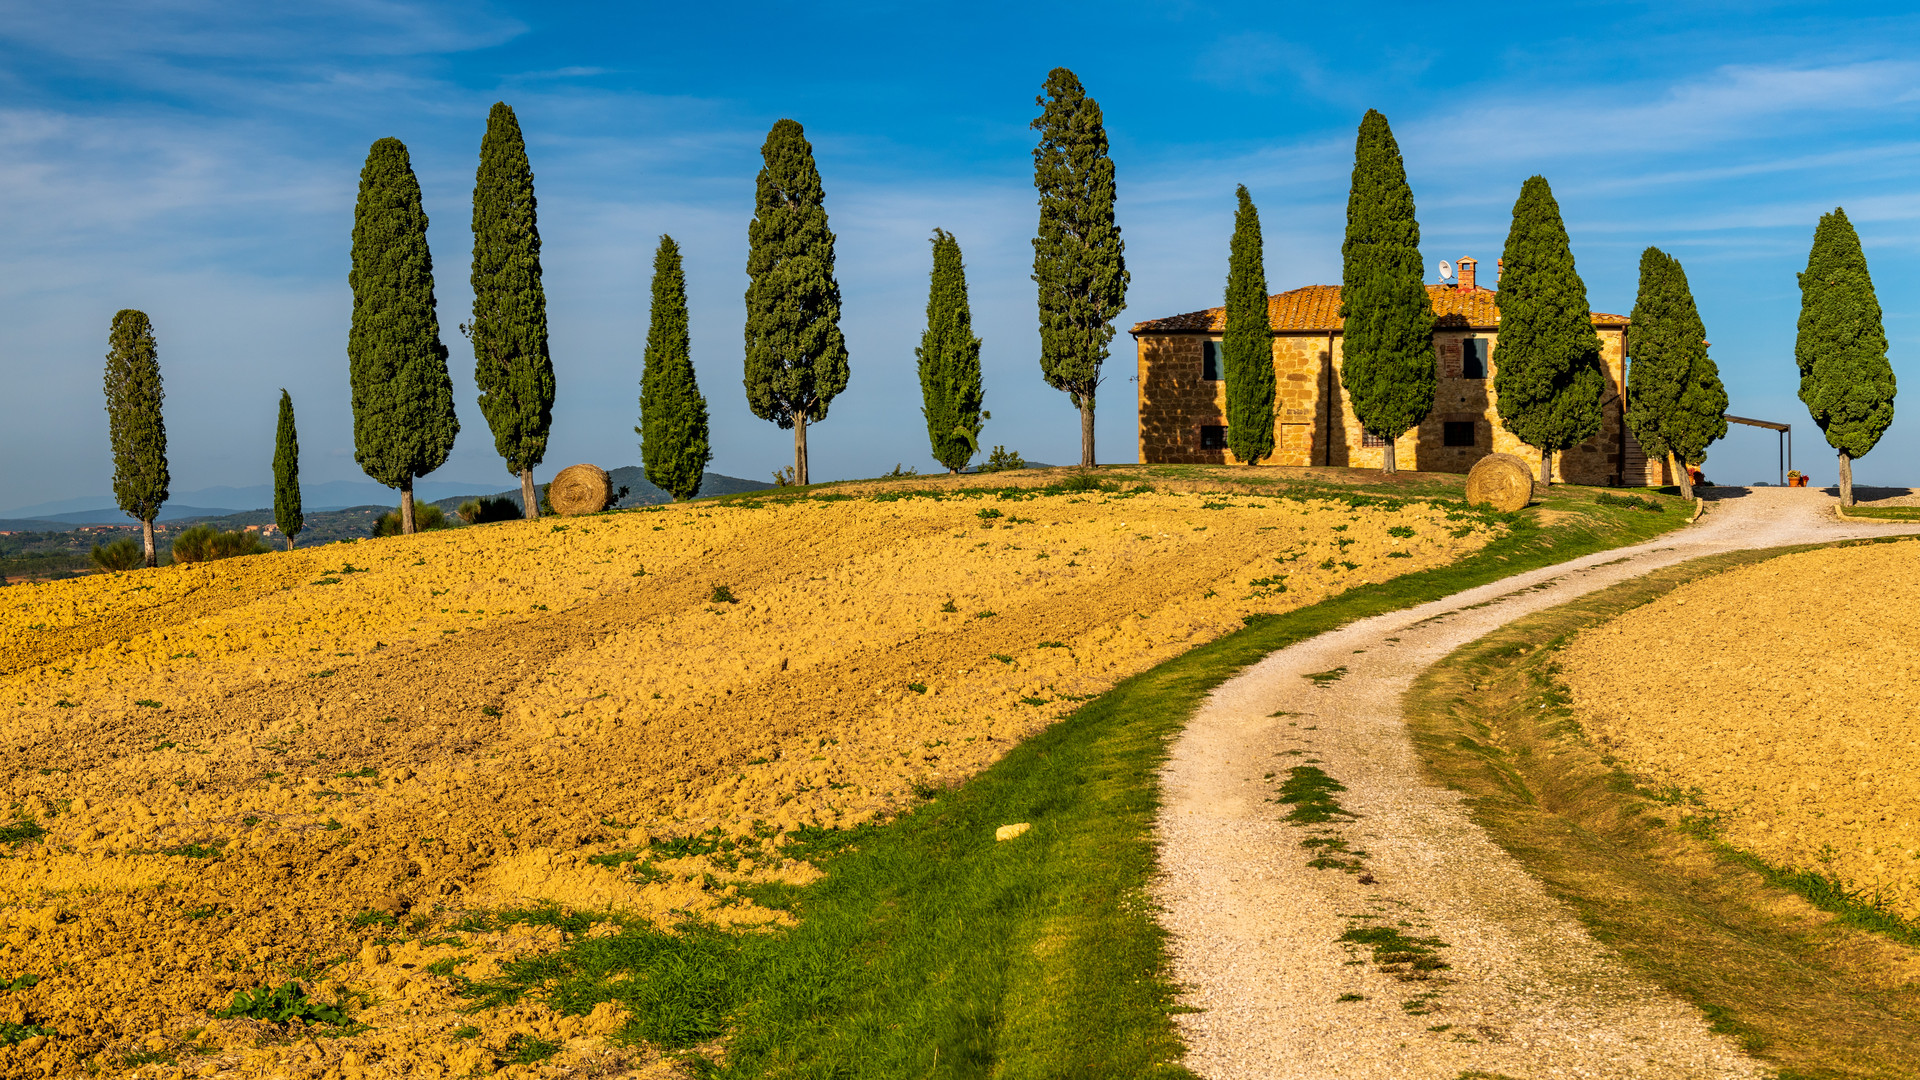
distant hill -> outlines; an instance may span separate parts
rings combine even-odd
[[[227,515],[273,506],[273,491],[270,485],[222,486],[174,493],[164,506],[158,520]],[[118,508],[111,494],[72,498],[0,511],[6,519],[67,522],[77,524],[122,524],[129,520]],[[302,501],[307,512],[340,510],[359,506],[398,503],[398,492],[371,481],[335,481],[302,484]],[[437,500],[460,495],[470,496],[487,493],[497,486],[497,481],[448,481],[424,479],[416,482],[416,498]]]
[[[629,489],[629,494],[616,506],[629,507],[670,503],[673,499],[668,493],[650,483],[645,477],[644,468],[637,466],[627,466],[610,470],[609,475],[615,491],[624,486]],[[709,497],[769,489],[775,485],[706,471],[703,475],[699,497]],[[468,495],[433,500],[450,514],[462,503],[474,496]],[[492,496],[511,500],[517,506],[523,505],[518,487],[509,490],[496,492]]]

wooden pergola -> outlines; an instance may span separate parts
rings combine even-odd
[[[1791,469],[1791,425],[1787,424],[1727,415],[1723,416],[1727,422],[1774,430],[1780,434],[1780,486],[1786,486],[1786,472]]]

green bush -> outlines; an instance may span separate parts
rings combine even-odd
[[[417,502],[414,507],[416,530],[423,532],[453,527],[453,522],[448,519],[443,509],[436,504]],[[376,521],[373,531],[375,537],[401,535],[401,514],[397,508],[384,514]]]
[[[1002,471],[1023,469],[1027,465],[1019,452],[1009,451],[1003,446],[995,445],[987,461],[978,467],[976,471],[981,474]]]
[[[243,530],[222,532],[205,523],[187,528],[175,538],[172,547],[172,560],[176,563],[195,563],[264,553],[271,550],[256,533]]]
[[[144,554],[142,546],[130,537],[122,537],[104,545],[95,544],[91,552],[91,559],[96,566],[108,571],[127,571],[141,566]]]
[[[351,1022],[338,1007],[324,1004],[307,997],[302,987],[294,980],[277,987],[262,986],[250,991],[236,991],[229,1006],[225,1009],[209,1010],[209,1016],[220,1019],[245,1018],[280,1024],[296,1019],[312,1024],[346,1025]]]
[[[1635,495],[1623,496],[1601,491],[1596,497],[1595,502],[1602,505],[1644,509],[1654,512],[1663,512],[1664,508],[1660,503]]]
[[[524,515],[519,505],[509,498],[501,497],[483,497],[461,503],[455,515],[466,524],[474,524],[523,519]]]

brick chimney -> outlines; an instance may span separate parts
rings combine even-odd
[[[1476,271],[1477,261],[1471,257],[1463,257],[1458,260],[1458,272],[1459,288],[1464,291],[1473,291],[1476,287]]]

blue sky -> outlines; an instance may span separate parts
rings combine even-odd
[[[204,0],[0,5],[0,454],[0,508],[111,489],[99,371],[111,313],[136,306],[152,315],[162,351],[175,490],[267,481],[278,388],[295,395],[308,480],[355,479],[345,357],[348,240],[358,171],[371,141],[390,134],[408,143],[423,184],[463,433],[440,478],[509,487],[473,398],[471,353],[453,327],[466,317],[470,187],[488,106],[501,99],[517,108],[537,173],[558,392],[549,464],[630,464],[651,255],[663,231],[687,254],[696,365],[714,417],[715,470],[760,479],[791,460],[791,435],[750,415],[739,383],[745,240],[760,142],[776,118],[800,119],[814,143],[836,232],[853,382],[810,436],[815,478],[872,476],[900,462],[930,470],[912,355],[922,326],[931,229],[954,231],[965,249],[993,419],[982,438],[1047,462],[1074,460],[1078,425],[1066,399],[1040,382],[1030,267],[1032,100],[1049,67],[1071,66],[1106,110],[1133,282],[1124,323],[1218,304],[1237,182],[1261,205],[1273,288],[1335,281],[1353,132],[1365,108],[1381,108],[1395,125],[1418,202],[1427,264],[1471,254],[1492,266],[1521,181],[1537,171],[1554,184],[1595,309],[1630,310],[1641,248],[1661,245],[1685,262],[1737,414],[1794,422],[1799,465],[1830,482],[1834,460],[1794,394],[1795,281],[1819,214],[1843,204],[1864,238],[1905,395],[1893,428],[1856,470],[1862,483],[1920,483],[1920,295],[1920,56],[1920,14],[1851,4],[1088,4],[541,5],[389,2],[246,4]],[[1132,340],[1121,333],[1099,402],[1101,460],[1134,459]],[[1710,452],[1709,476],[1742,484],[1775,475],[1773,435],[1738,429]]]

